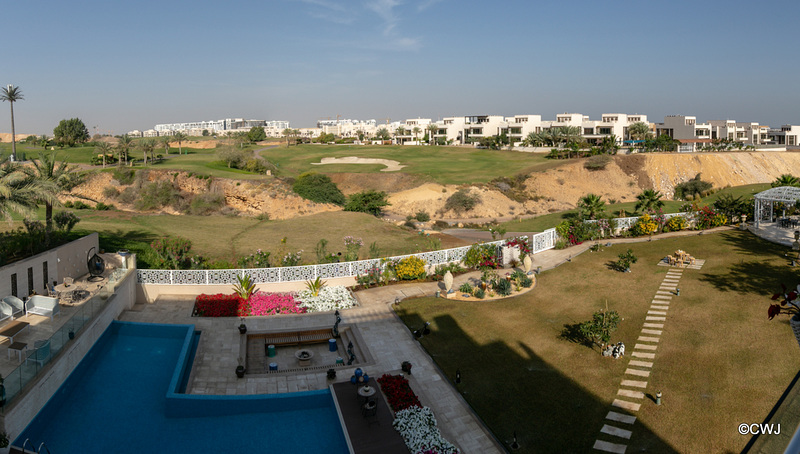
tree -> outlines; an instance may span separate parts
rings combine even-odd
[[[118,159],[118,166],[122,167],[123,159],[126,165],[127,163],[127,159],[130,149],[133,145],[133,141],[131,137],[126,134],[121,136],[119,140],[117,145]]]
[[[379,128],[376,132],[376,138],[377,138],[381,140],[391,140],[391,135],[387,129],[383,127]]]
[[[435,139],[434,137],[438,132],[438,125],[431,123],[426,128],[429,132],[429,143],[435,143]]]
[[[599,146],[602,153],[611,154],[616,154],[620,147],[617,143],[617,139],[615,135],[611,135],[603,137]]]
[[[664,206],[664,202],[661,200],[662,194],[658,191],[651,189],[646,189],[636,197],[637,201],[635,208],[636,212],[644,212],[653,211]]]
[[[177,132],[172,136],[174,141],[178,142],[179,146],[179,154],[182,154],[182,142],[187,140],[188,138],[184,133],[180,132]],[[204,132],[208,132],[205,129]],[[206,135],[208,134],[203,134]],[[188,155],[188,150],[187,153]]]
[[[165,155],[168,155],[170,151],[170,146],[171,138],[168,136],[164,136],[159,139],[161,143],[164,147]]]
[[[796,187],[800,186],[800,180],[796,177],[790,174],[781,174],[771,185],[771,187],[775,187],[790,186]]]
[[[593,314],[592,320],[587,321],[579,324],[578,329],[587,341],[598,344],[602,347],[609,342],[612,332],[616,330],[621,319],[619,315],[616,311],[608,311],[607,309],[598,311]]]
[[[142,150],[143,154],[143,165],[146,166],[147,162],[148,155],[152,155],[155,147],[155,143],[153,139],[146,138],[140,141],[138,147]]]
[[[344,211],[363,212],[371,214],[375,216],[380,216],[382,207],[390,205],[389,204],[386,193],[372,190],[369,190],[351,195],[347,203],[344,208]]]
[[[638,122],[631,124],[628,128],[628,134],[632,140],[643,140],[649,138],[651,134],[649,125],[643,122]]]
[[[423,130],[417,126],[415,126],[412,130],[414,136],[416,140],[418,136],[418,134]]]
[[[305,173],[300,175],[293,185],[293,191],[300,196],[308,200],[319,203],[331,203],[342,206],[345,204],[345,197],[336,185],[327,175],[312,173]]]
[[[71,147],[85,142],[90,138],[88,130],[83,122],[78,118],[73,118],[68,120],[61,120],[58,126],[54,130],[54,140],[62,147],[66,146]]]
[[[8,101],[10,105],[11,115],[12,145],[12,161],[17,161],[15,134],[15,127],[13,103],[25,99],[19,87],[14,86],[10,84],[0,90],[0,100],[4,101]]]
[[[52,232],[53,204],[60,204],[57,198],[57,194],[67,192],[79,184],[82,180],[79,174],[73,172],[74,168],[70,167],[65,160],[57,164],[56,153],[52,153],[40,152],[38,161],[33,161],[35,172],[31,174],[42,186],[52,193],[40,197],[38,201],[45,204],[45,209],[46,233]]]
[[[250,142],[257,142],[265,140],[267,139],[266,133],[263,127],[253,126],[248,133],[248,138]]]
[[[0,216],[10,223],[12,219],[11,214],[15,213],[25,216],[32,216],[39,200],[48,200],[54,203],[57,201],[52,183],[45,182],[37,179],[31,168],[21,166],[8,160],[10,158],[1,158],[0,163]]]
[[[39,139],[39,142],[43,147],[45,150],[49,144],[49,140],[47,136],[46,135],[42,135]]]
[[[110,144],[106,142],[100,142],[95,148],[95,152],[100,152],[102,155],[102,166],[105,167],[106,163],[106,156],[112,152],[112,148]]]
[[[403,136],[406,134],[406,130],[404,127],[400,126],[395,131],[395,137],[402,136]],[[404,139],[398,139],[401,141],[398,143],[402,144],[403,143],[402,140]]]
[[[713,207],[727,216],[726,217],[733,222],[734,218],[738,217],[749,212],[750,212],[746,203],[741,196],[735,198],[730,194],[721,194],[717,200],[713,202]]]
[[[605,202],[601,200],[601,196],[591,193],[579,199],[578,206],[580,216],[584,219],[598,219],[605,211]]]
[[[202,136],[204,137],[208,137],[210,134],[210,132],[206,129],[205,128],[202,132]]]

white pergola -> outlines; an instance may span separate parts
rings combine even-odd
[[[759,193],[754,196],[755,201],[754,216],[757,229],[760,227],[760,221],[763,219],[773,219],[773,208],[775,203],[795,204],[800,198],[800,187],[783,186],[769,189]]]

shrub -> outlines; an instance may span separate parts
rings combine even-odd
[[[712,188],[712,184],[701,180],[701,174],[697,174],[694,179],[679,184],[675,186],[674,195],[676,199],[684,198],[690,201],[689,196],[693,198],[700,197]]]
[[[345,204],[345,197],[335,184],[331,180],[328,176],[320,174],[310,173],[305,173],[300,175],[293,185],[293,191],[300,196],[308,200],[319,203],[330,203],[342,206]]]
[[[533,284],[533,279],[527,276],[525,276],[518,280],[519,285],[520,285],[525,288],[530,288]]]
[[[438,220],[433,223],[433,229],[437,230],[441,230],[450,228],[450,224],[447,222],[442,220]]]
[[[114,205],[107,205],[103,202],[99,202],[95,205],[94,209],[97,211],[105,211],[114,209]]]
[[[389,204],[386,193],[372,190],[368,190],[351,195],[344,208],[345,211],[359,212],[363,212],[371,214],[375,216],[380,216],[382,207],[390,205]]]
[[[485,291],[481,288],[480,287],[476,287],[473,293],[473,296],[479,299],[483,299],[485,296]]]
[[[472,195],[466,190],[461,189],[449,197],[445,203],[445,211],[452,211],[459,213],[470,211],[481,201],[481,197],[478,194]]]
[[[410,256],[400,260],[400,261],[395,268],[395,272],[398,280],[406,280],[423,279],[426,275],[424,260],[415,256]]]
[[[135,200],[134,205],[137,210],[148,210],[159,209],[173,204],[180,200],[180,195],[171,182],[167,181],[163,181],[144,184],[140,191],[137,199]]]
[[[190,263],[189,255],[192,245],[190,240],[177,237],[165,237],[154,241],[150,245],[151,250],[155,253],[159,263],[155,264],[157,268],[177,269],[185,269],[189,267]]]
[[[247,315],[245,311],[246,307],[244,300],[235,295],[229,295],[219,294],[211,295],[201,294],[196,297],[194,311],[195,315],[203,317],[224,317],[243,316]]]
[[[225,199],[223,194],[212,192],[207,192],[196,195],[191,201],[187,210],[189,214],[196,215],[206,215],[218,211],[220,207],[225,204]]]
[[[107,186],[103,191],[103,196],[108,198],[115,199],[119,196],[119,192],[115,187],[111,186]]]
[[[138,197],[138,191],[133,187],[126,187],[120,194],[118,198],[119,202],[127,204],[132,204]]]
[[[73,208],[76,209],[91,209],[91,207],[87,204],[81,201],[75,201],[72,205]]]
[[[67,201],[63,203],[63,206],[66,208],[73,208],[73,202],[69,201]]]
[[[635,263],[639,260],[633,253],[632,249],[628,249],[625,253],[618,254],[619,261],[614,262],[614,268],[619,271],[625,272],[630,268],[631,264]]]
[[[501,265],[497,256],[497,247],[491,244],[473,244],[467,252],[463,261],[464,265],[470,268],[484,269],[491,268],[500,268]]]
[[[470,294],[472,294],[473,288],[470,284],[469,282],[465,282],[459,287],[459,291],[463,293]]]
[[[669,232],[670,231],[678,231],[686,229],[688,226],[687,222],[685,218],[681,216],[674,216],[667,221],[665,225],[665,231]]]
[[[619,315],[616,311],[609,311],[601,310],[594,313],[592,319],[579,324],[579,331],[588,342],[600,344],[600,345],[608,343],[612,333],[617,327],[621,319]]]
[[[410,229],[416,229],[416,227],[417,227],[415,222],[413,219],[409,219],[404,222],[403,225],[404,226]]]
[[[133,183],[137,172],[133,169],[122,168],[118,168],[113,171],[112,175],[114,179],[123,185],[129,185]]]
[[[499,279],[494,283],[493,288],[500,296],[507,296],[511,294],[512,290],[512,286],[510,281],[505,279]]]
[[[290,314],[307,313],[306,307],[301,307],[299,302],[294,298],[292,294],[286,293],[274,293],[256,292],[250,298],[248,302],[248,315],[256,316],[282,314]]]
[[[226,146],[217,150],[217,156],[230,168],[239,168],[243,167],[248,158],[252,156],[252,153],[240,148],[230,147]]]
[[[651,235],[657,232],[658,228],[658,224],[653,220],[649,214],[645,214],[637,220],[637,221],[631,228],[631,233],[636,236]]]
[[[80,219],[71,212],[65,211],[56,213],[53,217],[53,221],[58,229],[64,232],[69,233],[73,228],[80,220]]]
[[[727,224],[727,217],[724,215],[707,206],[705,206],[697,212],[696,221],[696,227],[699,229],[707,229]]]
[[[244,163],[241,168],[249,172],[260,174],[266,174],[268,169],[264,162],[258,159],[251,158]]]
[[[237,262],[238,266],[242,268],[267,268],[271,267],[269,259],[271,253],[257,248],[257,251],[247,256],[239,258]]]
[[[427,212],[423,211],[419,211],[414,216],[417,221],[422,222],[426,222],[430,221],[430,216]]]
[[[612,160],[611,156],[606,154],[589,157],[584,163],[584,168],[591,171],[603,170]]]

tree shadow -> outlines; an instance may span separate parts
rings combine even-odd
[[[779,292],[783,283],[790,288],[800,283],[797,274],[799,269],[785,265],[778,265],[764,261],[750,260],[746,262],[743,258],[739,263],[731,266],[727,273],[718,275],[704,273],[699,276],[697,280],[713,285],[717,290],[725,292],[734,292],[742,294],[752,293],[770,295]]]
[[[590,340],[586,338],[580,330],[580,323],[575,323],[573,324],[564,324],[563,328],[559,336],[559,338],[567,341],[585,346],[593,349],[594,343]]]
[[[432,357],[446,377],[453,381],[459,370],[461,382],[453,385],[463,396],[494,433],[498,440],[508,449],[515,433],[520,448],[514,451],[521,453],[560,452],[590,452],[597,440],[628,445],[629,450],[671,453],[678,452],[646,425],[637,420],[634,425],[629,426],[604,419],[609,411],[626,414],[626,410],[610,406],[613,395],[601,401],[591,392],[565,375],[539,355],[529,346],[520,342],[512,347],[505,342],[496,340],[480,343],[464,331],[451,315],[441,315],[432,319],[432,333],[421,338],[419,342]],[[625,440],[601,433],[600,429],[606,424],[634,431],[631,440]],[[412,331],[426,322],[418,313],[401,310],[402,319]]]

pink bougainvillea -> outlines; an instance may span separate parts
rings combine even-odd
[[[257,292],[250,297],[249,302],[249,315],[258,316],[265,315],[306,313],[306,308],[299,306],[299,302],[294,299],[294,295],[290,293],[273,293]]]

